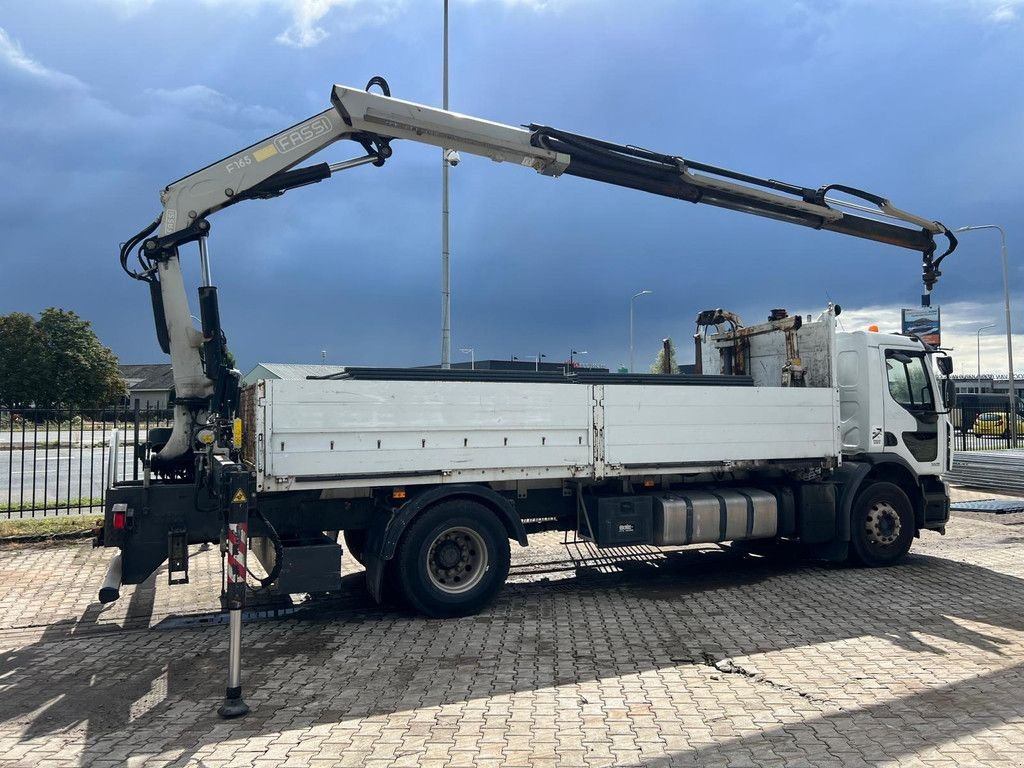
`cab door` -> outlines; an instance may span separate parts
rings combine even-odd
[[[883,396],[884,452],[898,454],[919,474],[936,474],[942,471],[940,444],[944,445],[945,438],[936,405],[938,393],[934,390],[929,370],[930,362],[923,351],[888,348],[881,348],[880,352],[886,375],[886,391]]]

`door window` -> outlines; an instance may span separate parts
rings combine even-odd
[[[933,411],[934,399],[928,374],[924,355],[917,355],[895,350],[886,350],[885,355],[889,391],[895,401],[909,411]]]

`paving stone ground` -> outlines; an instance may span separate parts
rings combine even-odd
[[[169,588],[164,573],[105,608],[93,601],[110,552],[83,545],[0,550],[0,767],[17,766],[550,766],[1022,766],[1024,756],[1024,514],[955,513],[945,537],[926,532],[899,568],[867,570],[747,557],[714,547],[659,554],[641,548],[599,557],[552,534],[534,537],[530,548],[514,554],[512,582],[493,606],[477,617],[437,622],[374,604],[362,594],[359,572],[349,574],[343,597],[274,619],[249,621],[244,628],[243,681],[251,715],[228,723],[215,718],[226,675],[226,628],[210,618],[218,608],[219,560],[215,551],[194,552],[192,584]]]

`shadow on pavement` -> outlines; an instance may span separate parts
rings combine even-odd
[[[1004,640],[964,623],[1024,631],[1024,580],[974,565],[917,554],[895,569],[861,570],[784,563],[730,553],[688,550],[648,564],[631,561],[562,580],[512,584],[484,614],[459,620],[433,621],[382,608],[356,596],[293,619],[248,623],[243,636],[243,685],[252,713],[239,724],[223,723],[214,716],[226,676],[226,628],[102,633],[76,639],[75,632],[94,626],[101,607],[92,605],[78,621],[51,625],[34,644],[0,654],[0,721],[26,723],[23,740],[85,728],[84,765],[131,745],[149,752],[194,750],[241,733],[255,735],[641,673],[652,670],[867,637],[878,638],[916,654],[941,655],[951,642],[1005,657]],[[904,713],[932,713],[942,725],[900,734],[899,755],[972,734],[1022,710],[1021,667],[878,705],[814,718],[799,724],[678,755],[682,763],[742,758],[754,747],[779,741],[804,755],[820,751],[820,726],[850,741],[878,708],[891,710],[897,726]],[[135,610],[146,613],[146,589],[138,589]],[[893,731],[883,734],[892,753]]]

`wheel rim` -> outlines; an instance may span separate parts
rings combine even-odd
[[[873,544],[880,546],[890,546],[898,540],[902,529],[902,525],[899,514],[893,505],[885,501],[879,501],[872,505],[867,514],[866,529],[868,540]]]
[[[487,549],[480,534],[468,528],[460,527],[451,527],[440,533],[431,544],[426,555],[426,568],[431,584],[439,590],[448,594],[458,594],[466,592],[477,586],[483,577],[488,565]]]

